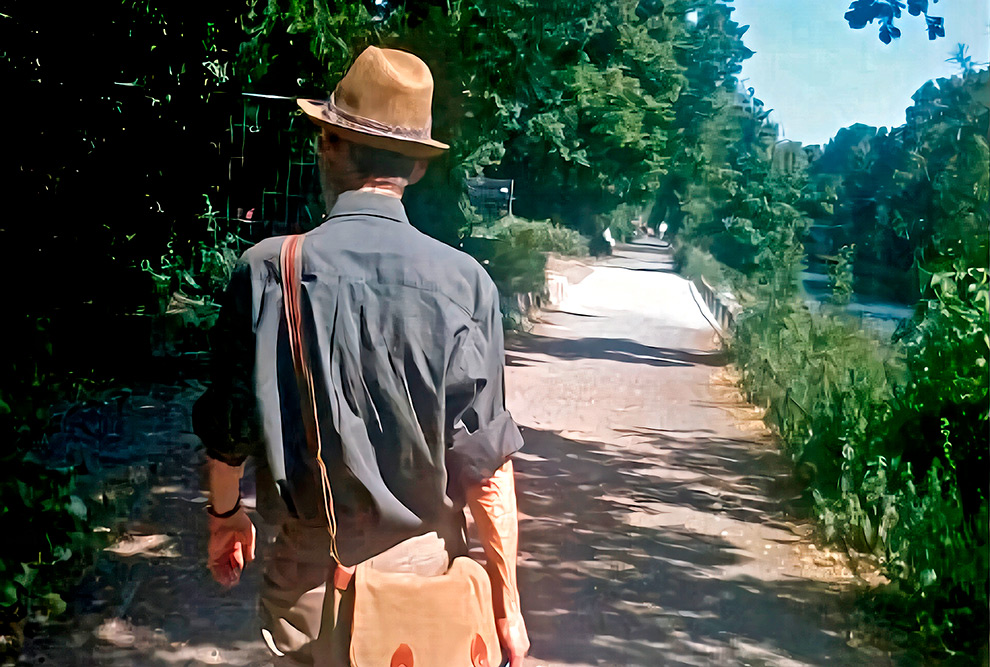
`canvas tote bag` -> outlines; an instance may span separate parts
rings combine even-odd
[[[337,565],[333,580],[336,612],[339,607],[341,593],[354,584],[354,603],[350,647],[351,667],[499,667],[501,654],[494,618],[490,580],[484,568],[470,557],[456,557],[446,572],[433,577],[406,572],[390,572],[375,568],[373,559],[349,568],[340,564],[336,548],[336,523],[329,477],[323,461],[313,379],[302,341],[303,329],[300,312],[301,253],[304,235],[286,237],[280,252],[284,309],[295,371],[303,406],[302,412],[309,451],[315,457],[321,478],[331,555]]]

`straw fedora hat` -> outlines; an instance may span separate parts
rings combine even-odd
[[[427,65],[415,55],[403,51],[370,46],[357,57],[328,100],[297,99],[297,103],[316,125],[332,127],[344,139],[420,159],[436,157],[450,147],[431,138],[433,78]]]

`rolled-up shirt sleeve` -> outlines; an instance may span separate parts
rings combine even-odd
[[[242,261],[235,266],[229,285],[219,300],[221,307],[217,322],[210,334],[211,344],[211,384],[205,393],[196,403],[193,410],[193,428],[204,444],[208,456],[233,466],[240,465],[250,455],[256,455],[261,449],[261,431],[254,382],[255,344],[252,317],[252,286],[250,265]]]
[[[492,288],[493,298],[479,319],[473,320],[460,334],[454,348],[447,378],[446,397],[447,449],[448,495],[456,501],[464,502],[467,489],[487,481],[524,443],[518,428],[505,408],[504,375],[504,346],[501,314],[496,291]]]

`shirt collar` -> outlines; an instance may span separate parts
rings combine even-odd
[[[330,222],[335,216],[350,215],[367,215],[382,218],[387,218],[399,222],[408,224],[409,222],[401,199],[371,192],[352,191],[342,192],[337,198],[327,218]]]

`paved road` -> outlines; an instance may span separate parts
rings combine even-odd
[[[684,280],[669,271],[669,258],[654,246],[629,246],[587,271],[557,311],[547,314],[532,332],[509,337],[506,399],[515,418],[523,425],[527,444],[518,461],[522,541],[521,582],[533,646],[530,665],[719,665],[890,664],[889,658],[850,635],[848,597],[852,575],[841,560],[805,539],[811,527],[788,517],[787,463],[778,455],[752,409],[733,394],[709,327]],[[257,632],[254,607],[261,567],[250,568],[240,586],[225,592],[212,582],[203,565],[206,525],[195,437],[189,434],[189,407],[202,388],[195,384],[185,387],[138,389],[118,403],[120,427],[108,438],[87,427],[109,468],[104,488],[137,498],[130,515],[119,519],[130,536],[102,558],[95,572],[68,598],[70,613],[46,629],[30,628],[22,665],[157,667],[220,665],[261,667],[270,664]]]
[[[521,582],[536,665],[721,665],[890,664],[885,652],[861,646],[849,624],[849,591],[854,578],[842,559],[809,541],[811,526],[784,513],[796,491],[789,483],[788,467],[749,406],[730,388],[712,331],[684,279],[670,272],[669,257],[655,245],[624,246],[568,291],[565,301],[529,333],[509,339],[506,401],[528,442],[518,463],[523,549]]]

